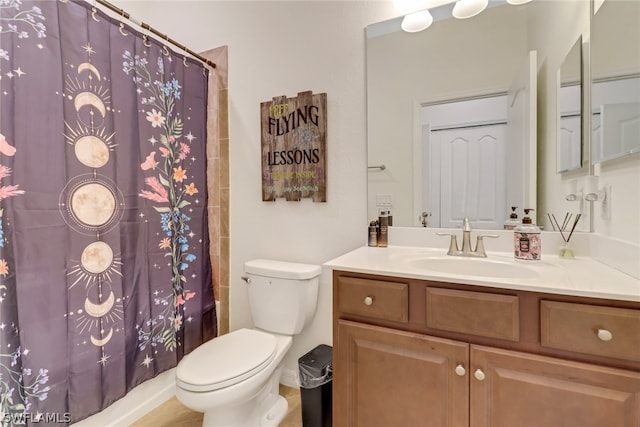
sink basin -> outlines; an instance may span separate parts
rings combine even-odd
[[[505,279],[512,278],[521,279],[525,278],[540,277],[536,270],[515,261],[506,261],[487,258],[443,257],[428,257],[408,260],[408,265],[430,272],[434,272],[462,276],[479,276],[493,278],[501,278]]]

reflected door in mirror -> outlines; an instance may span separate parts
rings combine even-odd
[[[499,229],[503,227],[505,216],[505,146],[506,124],[498,124],[445,130],[431,132],[430,150],[433,155],[431,159],[430,172],[430,181],[439,179],[441,185],[431,194],[429,210],[440,214],[434,220],[436,227],[456,228],[465,217],[471,218],[475,228],[492,229]]]

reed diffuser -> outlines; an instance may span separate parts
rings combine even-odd
[[[576,257],[573,249],[570,244],[570,240],[575,229],[580,219],[581,214],[577,214],[572,223],[573,214],[566,213],[561,226],[554,214],[548,215],[553,229],[559,231],[564,243],[562,247],[559,250],[559,257],[563,258],[572,259]],[[566,236],[565,233],[568,230],[570,223],[571,225],[570,230]]]

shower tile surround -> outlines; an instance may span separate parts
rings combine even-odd
[[[217,315],[219,327],[218,335],[229,333],[229,241],[230,237],[229,228],[229,136],[228,113],[228,46],[223,46],[200,53],[204,57],[215,63],[217,67],[210,72],[208,98],[208,118],[207,122],[208,138],[207,143],[208,173],[208,215],[210,239],[210,254],[213,272],[213,279],[214,295],[220,307]]]

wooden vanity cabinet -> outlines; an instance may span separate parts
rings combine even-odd
[[[471,407],[469,421],[470,427],[538,427],[542,426],[567,427],[605,427],[609,426],[636,427],[640,425],[640,374],[635,372],[499,349],[472,345],[470,357],[470,397]]]
[[[640,346],[640,303],[601,300],[345,272],[333,271],[334,318],[333,381],[333,426],[365,427],[441,427],[538,427],[542,426],[567,427],[640,427]]]
[[[461,427],[469,425],[467,416],[469,384],[467,378],[456,374],[455,366],[465,366],[469,352],[468,345],[460,342],[356,322],[337,320],[338,351],[334,353],[334,365],[339,369],[334,374],[334,426],[450,426]]]

